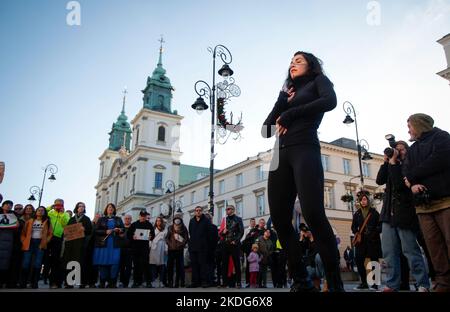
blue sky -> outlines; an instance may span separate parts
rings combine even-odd
[[[181,132],[182,163],[208,167],[210,114],[197,115],[190,107],[196,97],[193,86],[197,79],[211,80],[212,59],[206,47],[222,43],[232,51],[236,83],[240,86],[243,95],[231,101],[227,110],[239,115],[242,111],[245,129],[241,140],[217,147],[216,167],[224,168],[272,147],[274,141],[262,139],[259,135],[260,126],[272,106],[285,77],[290,59],[296,50],[311,51],[324,60],[325,71],[335,85],[339,103],[337,108],[326,115],[320,129],[320,140],[330,141],[343,136],[354,138],[354,128],[343,125],[342,101],[350,100],[357,109],[360,136],[370,142],[371,151],[381,153],[386,144],[383,136],[391,131],[399,138],[407,139],[406,119],[411,113],[424,112],[434,116],[437,126],[448,130],[449,101],[450,89],[447,82],[435,74],[446,67],[443,49],[436,41],[450,32],[450,0],[377,1],[381,7],[380,24],[374,26],[367,23],[369,1],[272,1],[157,1],[81,0],[81,26],[70,26],[66,24],[67,1],[46,1],[2,0],[0,4],[0,140],[0,161],[6,161],[6,172],[0,193],[16,202],[26,203],[30,186],[41,184],[44,165],[52,163],[58,164],[57,182],[46,184],[43,201],[46,205],[56,197],[63,197],[71,210],[77,201],[86,201],[89,215],[93,212],[99,167],[98,157],[108,145],[108,132],[120,113],[123,86],[128,86],[127,114],[130,121],[142,106],[142,89],[157,63],[160,33],[164,35],[165,45],[163,64],[175,88],[172,107],[184,116]]]

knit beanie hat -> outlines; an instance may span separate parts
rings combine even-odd
[[[434,121],[432,117],[428,115],[422,113],[418,113],[410,116],[407,121],[412,125],[414,129],[417,133],[417,137],[420,138],[423,133],[426,132],[430,131],[433,129]]]

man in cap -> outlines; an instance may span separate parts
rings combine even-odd
[[[450,137],[449,133],[434,126],[433,118],[425,114],[418,113],[410,116],[407,121],[410,137],[410,141],[414,142],[409,150],[405,164],[405,185],[413,192],[416,211],[426,244],[430,254],[435,272],[435,285],[434,290],[438,292],[450,292]]]

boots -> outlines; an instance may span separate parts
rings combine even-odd
[[[326,273],[326,277],[328,289],[329,292],[345,292],[342,280],[341,279],[340,273],[339,270],[335,270],[337,271],[328,272]]]
[[[113,279],[109,279],[108,284],[108,288],[117,288],[117,278]]]
[[[299,279],[294,279],[294,283],[292,285],[290,289],[290,292],[319,292],[319,290],[315,287],[314,286],[309,277],[305,278]]]
[[[38,289],[39,273],[39,268],[34,268],[32,272],[31,279],[31,287],[34,289]]]
[[[27,282],[30,271],[29,269],[22,269],[21,275],[20,278],[19,288],[24,289],[27,287]]]

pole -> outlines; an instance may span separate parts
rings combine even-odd
[[[212,95],[210,98],[210,105],[212,114],[211,119],[211,140],[210,144],[211,144],[210,164],[209,199],[209,211],[212,216],[214,216],[214,191],[213,187],[214,175],[214,151],[215,129],[215,92],[216,88],[215,83],[215,65],[216,51],[217,45],[213,52],[213,60],[212,91]]]
[[[39,201],[38,207],[41,206],[41,202],[43,194],[44,186],[45,182],[46,174],[48,167],[48,165],[45,169],[44,174],[42,185],[40,190]]]
[[[359,139],[359,136],[357,124],[356,112],[355,111],[353,107],[353,111],[355,119],[356,136],[357,142],[358,161],[360,174],[361,189],[363,189],[364,185],[364,179],[362,171],[362,162],[361,157],[362,159],[361,147]]]

